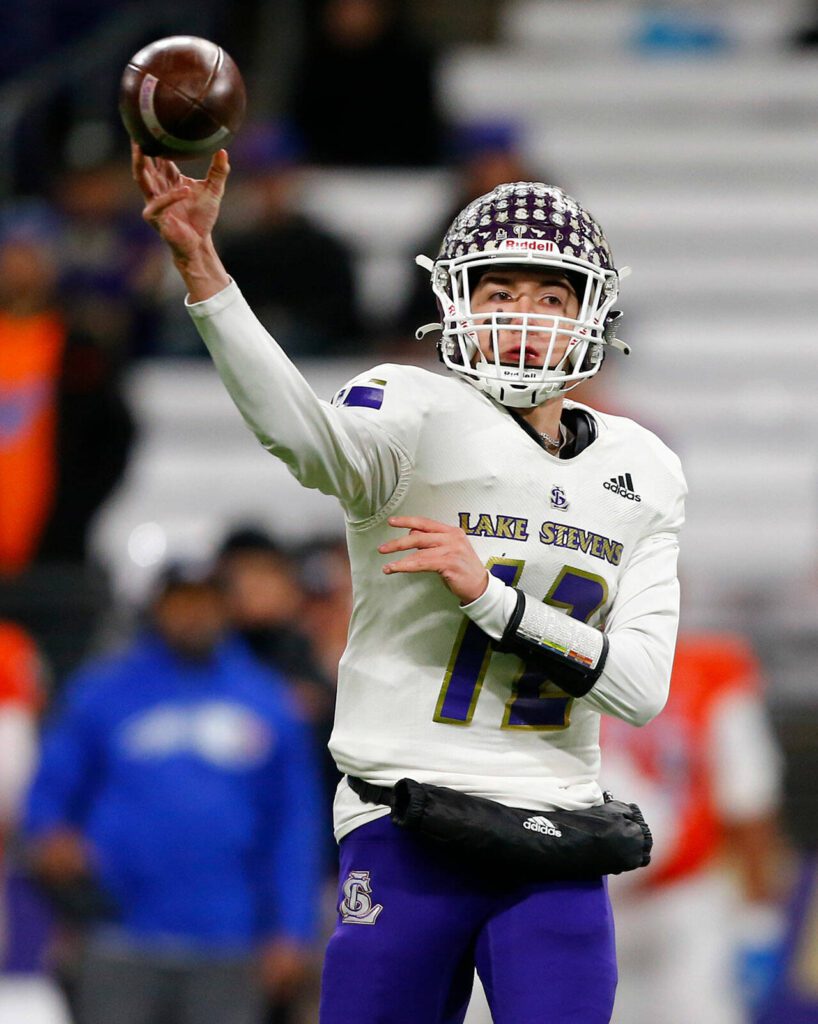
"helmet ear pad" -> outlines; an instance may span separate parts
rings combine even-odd
[[[586,351],[581,364],[578,368],[578,372],[584,373],[592,369],[596,364],[597,372],[601,369],[603,363],[606,355],[604,348],[597,359],[593,358],[591,354],[593,348],[601,346],[590,345]]]

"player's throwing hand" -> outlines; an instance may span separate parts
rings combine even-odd
[[[227,152],[222,149],[213,156],[206,178],[196,179],[183,175],[174,162],[160,157],[152,158],[145,155],[136,143],[132,143],[132,160],[133,176],[146,200],[142,218],[154,227],[170,247],[176,262],[188,262],[207,243],[217,220],[228,174],[230,169]]]
[[[448,588],[464,605],[473,602],[485,592],[488,580],[488,574],[462,529],[427,518],[415,516],[393,516],[388,519],[391,526],[409,529],[409,534],[378,546],[379,553],[388,554],[400,551],[415,551],[416,553],[385,564],[382,571],[386,574],[409,572],[436,572]]]

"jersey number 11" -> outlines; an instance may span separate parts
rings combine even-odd
[[[454,644],[436,707],[434,722],[455,725],[469,725],[492,657],[491,639],[475,623],[465,618]],[[556,730],[568,727],[573,699],[562,691],[541,672],[523,669],[513,682],[501,725],[503,729]],[[570,616],[584,622],[588,621],[607,599],[607,583],[602,577],[565,565],[544,600],[546,604],[565,609]],[[524,560],[492,559],[487,565],[488,571],[509,586],[516,586],[523,571]]]

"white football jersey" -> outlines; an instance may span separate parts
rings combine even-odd
[[[256,436],[306,485],[337,495],[346,512],[354,598],[349,641],[340,665],[335,723],[330,748],[341,771],[384,786],[406,776],[534,810],[577,809],[599,803],[599,712],[608,713],[638,725],[656,715],[666,700],[678,618],[677,535],[682,523],[685,486],[678,460],[653,434],[629,420],[589,411],[597,426],[597,439],[577,455],[563,460],[548,454],[505,409],[460,378],[402,365],[381,365],[357,377],[329,403],[320,401],[252,314],[234,283],[216,296],[188,307],[232,396]],[[574,700],[515,656],[497,652],[435,573],[384,575],[379,545],[401,533],[386,522],[394,514],[424,516],[462,527],[494,577],[607,632],[609,650],[603,673],[588,695]],[[361,802],[343,781],[336,799],[336,836],[387,811]]]

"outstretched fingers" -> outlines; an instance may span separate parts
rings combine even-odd
[[[153,180],[152,169],[150,158],[146,157],[140,146],[132,140],[131,144],[132,162],[132,171],[133,177],[145,197],[150,198],[156,194],[155,184]]]
[[[435,572],[442,573],[446,568],[446,562],[437,549],[428,551],[417,551],[398,560],[385,564],[382,570],[384,574],[402,573]]]
[[[190,186],[183,184],[151,199],[146,205],[143,211],[143,217],[147,222],[155,223],[163,212],[171,206],[183,199],[190,193]]]
[[[159,157],[155,159],[154,163],[156,168],[161,172],[167,182],[175,184],[181,182],[182,176],[176,164],[171,160]]]
[[[378,547],[378,551],[383,554],[414,550],[421,551],[435,548],[448,547],[453,534],[459,532],[457,528],[426,517],[416,516],[394,516],[389,518],[389,525],[398,528],[409,529],[409,533],[385,542]],[[429,558],[423,559],[423,567],[410,557],[404,559],[399,563],[392,563],[384,567],[384,571],[421,571],[437,567],[429,564]],[[394,568],[399,565],[406,567],[399,570]],[[436,562],[440,556],[433,556]]]
[[[139,146],[133,142],[132,147],[132,160],[133,176],[147,200],[156,197],[182,182],[182,177],[173,162],[158,157],[154,158],[146,156]]]
[[[396,552],[411,552],[398,559],[385,563],[382,568],[383,574],[433,572],[438,574],[447,588],[461,600],[461,604],[470,604],[486,591],[488,573],[463,530],[459,527],[421,516],[392,516],[388,521],[390,526],[410,530],[406,535],[384,542],[377,550],[382,554],[392,554]]]
[[[388,521],[390,526],[425,532],[433,532],[442,533],[455,531],[459,528],[426,517],[418,516],[391,516]]]
[[[216,196],[221,197],[225,189],[227,178],[230,172],[229,158],[226,150],[221,149],[216,152],[211,160],[206,180],[208,187]]]
[[[412,531],[401,537],[385,542],[379,546],[378,551],[383,554],[414,549],[423,549],[438,546],[446,539],[438,534],[426,533],[419,531]]]

